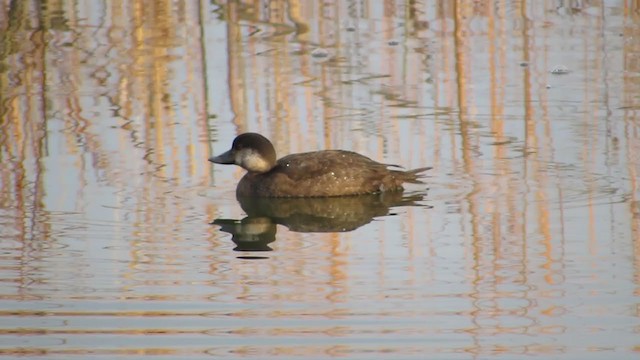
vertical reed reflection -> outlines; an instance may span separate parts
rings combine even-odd
[[[617,124],[612,121],[610,138],[612,158],[607,160],[617,164],[621,140],[625,144],[624,161],[627,167],[631,189],[629,203],[631,218],[630,222],[632,238],[634,242],[633,256],[634,260],[634,279],[635,285],[634,294],[640,295],[640,185],[637,181],[640,177],[640,145],[638,127],[638,119],[640,112],[639,97],[632,95],[640,92],[640,79],[632,74],[640,73],[640,62],[637,55],[640,51],[640,44],[636,41],[626,41],[622,49],[622,60],[625,75],[622,80],[622,88],[623,98],[621,106],[623,110],[624,128],[622,136],[616,135],[615,130],[619,129]],[[640,3],[636,1],[624,4],[624,17],[625,21],[620,35],[624,38],[629,40],[640,35],[640,29],[633,24],[640,19]]]
[[[46,67],[44,36],[47,32],[57,30],[42,16],[30,16],[30,1],[13,3],[4,17],[6,21],[0,36],[2,44],[0,51],[0,101],[1,107],[0,156],[2,160],[0,202],[6,230],[1,233],[19,240],[20,256],[31,257],[42,246],[33,239],[42,236],[47,237],[50,231],[49,223],[39,220],[39,213],[45,205],[43,199],[42,173],[43,169],[40,159],[46,155],[46,122],[44,118],[46,99],[43,95],[46,79],[43,72]],[[30,282],[26,277],[18,280],[21,285]]]
[[[96,2],[88,4],[11,1],[3,10],[6,23],[2,32],[1,113],[0,157],[5,165],[0,172],[2,214],[12,225],[3,225],[3,232],[26,248],[19,263],[29,270],[35,262],[53,255],[36,250],[43,247],[50,251],[78,235],[77,241],[87,241],[95,230],[86,223],[137,218],[134,227],[122,230],[130,235],[140,234],[141,243],[177,240],[165,229],[178,227],[191,210],[180,203],[181,192],[189,191],[184,185],[204,185],[209,183],[209,169],[202,159],[206,158],[208,131],[202,64],[202,43],[198,36],[200,9],[197,4],[166,1],[149,4],[142,2]],[[104,187],[110,188],[115,196],[105,198],[98,196]],[[137,260],[134,241],[131,256],[134,268]],[[127,228],[126,221],[116,225]],[[26,283],[31,275],[25,270]]]

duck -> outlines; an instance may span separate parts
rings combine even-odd
[[[208,161],[217,164],[230,164],[239,166],[247,171],[237,185],[236,194],[238,198],[248,197],[271,198],[333,197],[359,195],[398,191],[403,191],[403,183],[424,184],[421,179],[430,167],[423,167],[406,171],[393,169],[401,166],[381,163],[355,152],[343,150],[324,150],[292,154],[277,159],[274,146],[267,138],[258,133],[249,132],[238,135],[233,141],[231,149],[219,155],[210,157]]]

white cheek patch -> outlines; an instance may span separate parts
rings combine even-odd
[[[237,164],[249,171],[254,172],[266,172],[270,170],[270,164],[262,158],[259,153],[252,150],[245,149],[237,154],[235,160]]]

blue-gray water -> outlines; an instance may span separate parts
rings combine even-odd
[[[87,358],[160,359],[208,358],[489,359],[631,359],[640,354],[640,9],[634,1],[246,1],[242,2],[140,1],[4,1],[0,14],[0,356],[16,358],[81,359]],[[257,131],[272,139],[279,154],[338,148],[357,151],[377,160],[409,167],[433,166],[425,186],[409,185],[404,199],[390,198],[296,204],[317,217],[305,223],[254,217],[244,222],[252,243],[232,234],[247,214],[233,195],[242,169],[209,164],[207,158],[228,149],[235,134]]]

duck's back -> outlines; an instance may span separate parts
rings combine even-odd
[[[248,173],[244,176],[238,185],[237,196],[284,197],[305,197],[338,196],[372,193],[384,191],[395,191],[402,190],[402,182],[409,182],[420,183],[416,176],[427,168],[408,171],[389,170],[388,165],[379,163],[354,152],[339,150],[320,151],[288,155],[277,161],[277,165],[269,172],[260,174]]]

